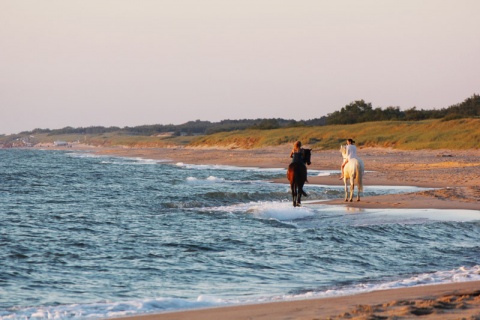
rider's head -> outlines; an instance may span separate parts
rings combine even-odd
[[[300,141],[296,141],[294,144],[294,149],[298,150],[299,149],[300,149],[302,145]]]
[[[347,138],[347,143],[350,144],[355,144],[355,141],[353,139],[349,138],[348,140]]]

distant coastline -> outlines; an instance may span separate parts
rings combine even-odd
[[[400,150],[439,150],[443,149],[460,150],[479,149],[478,141],[475,137],[480,137],[480,118],[466,118],[447,121],[439,120],[409,121],[388,121],[372,122],[343,125],[287,127],[274,129],[250,129],[199,135],[182,135],[178,136],[161,134],[147,135],[141,135],[127,134],[121,131],[115,131],[107,133],[72,134],[58,134],[46,133],[0,136],[0,148],[19,147],[54,147],[56,142],[63,142],[63,146],[117,147],[128,148],[175,148],[184,147],[226,149],[256,149],[289,145],[298,139],[315,150],[335,150],[348,138],[354,138],[359,148],[373,147],[390,148]]]

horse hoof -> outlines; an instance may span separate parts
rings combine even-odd
[[[351,199],[348,201],[352,202],[354,200]]]
[[[360,202],[360,199],[357,199],[357,202]]]

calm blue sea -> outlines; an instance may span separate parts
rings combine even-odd
[[[288,185],[269,182],[286,175],[284,167],[269,169],[190,165],[165,161],[99,156],[87,153],[33,150],[3,150],[0,157],[0,319],[95,319],[183,309],[351,294],[371,290],[460,281],[480,280],[480,211],[375,209],[363,210],[305,202],[302,208],[292,208]],[[309,202],[343,197],[343,187],[308,184]],[[416,191],[416,187],[395,187],[365,186],[365,196]],[[310,170],[309,175],[323,175],[331,172]]]

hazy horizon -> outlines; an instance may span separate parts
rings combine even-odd
[[[443,1],[344,0],[335,2],[318,0],[294,1],[266,0],[225,1],[215,0],[196,1],[192,0],[136,1],[126,0],[62,1],[2,0],[0,4],[0,135],[42,128],[56,129],[65,127],[114,126],[120,127],[155,124],[181,124],[189,121],[202,120],[215,122],[228,119],[279,118],[301,120],[317,118],[338,110],[353,101],[362,99],[376,107],[398,106],[403,109],[414,107],[421,109],[445,108],[463,101],[479,91],[480,21],[477,17],[480,7],[480,2],[475,0]]]

